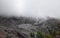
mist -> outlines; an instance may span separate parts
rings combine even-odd
[[[17,17],[21,16],[25,16],[38,17],[44,17],[48,16],[52,17],[56,17],[60,18],[60,0],[0,0],[0,15],[9,16],[19,16]]]

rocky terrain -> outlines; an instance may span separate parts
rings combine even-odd
[[[18,17],[20,18],[12,17],[6,17],[0,16],[0,29],[2,34],[0,34],[1,38],[24,38],[28,38],[29,35],[28,34],[30,33],[30,29],[33,28],[32,25],[33,24],[36,22],[36,19],[25,17]],[[35,27],[34,26],[34,28],[35,28]],[[4,33],[4,34],[3,35],[3,33]],[[9,35],[9,36],[8,37],[8,35]],[[14,36],[13,37],[13,35],[14,35]],[[3,36],[4,36],[5,37],[3,37]],[[9,37],[10,36],[12,37]],[[22,37],[20,37],[20,36],[21,36]]]
[[[60,19],[52,18],[46,19],[48,20],[41,19],[37,20],[36,18],[24,17],[18,17],[20,18],[12,17],[6,17],[0,16],[0,38],[30,38],[30,33],[33,32],[38,32],[36,31],[41,30],[44,34],[48,33],[47,28],[48,26],[50,30],[51,26],[53,26],[52,29],[55,27],[56,27],[56,30],[60,30]],[[59,28],[57,28],[58,25]]]

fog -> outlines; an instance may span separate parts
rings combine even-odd
[[[44,17],[48,16],[52,17],[56,17],[60,18],[60,0],[0,0],[0,15],[11,16],[26,16],[39,17]]]

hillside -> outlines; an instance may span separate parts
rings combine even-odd
[[[31,18],[31,17],[19,17],[18,19],[17,17],[3,17],[3,16],[0,16],[0,36],[1,38],[4,38],[8,36],[8,38],[10,37],[11,38],[13,37],[13,38],[30,38],[30,34],[31,32],[34,32],[34,33],[38,31],[42,31],[43,32],[43,34],[47,34],[49,31],[48,31],[48,28],[49,30],[56,30],[56,31],[60,31],[60,19],[56,19],[56,18],[49,18],[50,19],[44,20],[44,19],[38,19],[38,20],[34,18]],[[9,37],[8,35],[10,35]],[[36,38],[35,36],[34,38]],[[4,37],[1,37],[4,36]],[[13,36],[11,37],[11,36]],[[7,34],[8,34],[8,35]]]

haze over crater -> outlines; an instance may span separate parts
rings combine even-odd
[[[59,15],[60,17],[60,0],[0,0],[0,15],[13,16],[27,16],[40,17],[50,16],[53,17],[59,17],[60,19]]]

